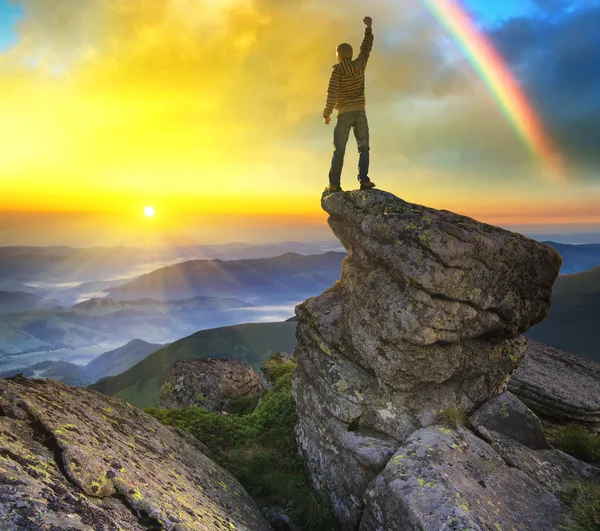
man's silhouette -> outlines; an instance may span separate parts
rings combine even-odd
[[[346,146],[350,132],[352,128],[358,145],[359,157],[359,169],[358,178],[361,190],[373,188],[375,184],[371,182],[368,176],[369,164],[369,129],[366,115],[365,94],[365,70],[372,47],[373,39],[371,17],[365,17],[364,22],[366,26],[364,39],[357,58],[352,61],[353,51],[351,45],[344,43],[339,45],[336,49],[338,64],[334,65],[328,89],[327,102],[323,115],[325,124],[330,124],[332,111],[337,107],[338,113],[337,121],[334,131],[334,149],[329,176],[329,185],[327,190],[333,192],[341,191],[341,175]]]

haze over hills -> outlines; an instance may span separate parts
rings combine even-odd
[[[0,248],[0,269],[6,276],[0,276],[0,285],[21,286],[21,282],[28,284],[27,290],[43,293],[47,299],[28,291],[0,291],[0,368],[5,370],[32,365],[42,360],[62,360],[86,363],[95,356],[138,337],[151,342],[166,343],[204,329],[249,322],[282,321],[292,316],[295,304],[328,288],[338,279],[345,252],[327,252],[320,254],[303,254],[334,248],[339,244],[330,242],[314,243],[285,242],[260,246],[237,243],[214,246],[183,247],[156,252],[126,247],[80,249],[68,247],[18,247]],[[600,244],[576,245],[549,242],[563,255],[563,272],[571,273],[600,263]],[[554,328],[553,335],[539,339],[560,348],[574,350],[558,331],[568,319]],[[298,252],[263,258],[185,260],[195,256],[250,257],[277,253],[289,249]],[[134,277],[115,279],[105,275],[138,273],[153,264],[159,268]],[[576,351],[589,356],[590,346],[581,350],[581,336]],[[555,295],[556,312],[560,313],[560,295]],[[577,328],[587,321],[585,317],[572,324]],[[94,280],[78,281],[96,274],[103,275]],[[585,308],[594,304],[583,294]],[[551,325],[546,324],[539,329],[544,330]],[[211,301],[205,297],[220,298]]]
[[[152,344],[139,339],[135,339],[118,348],[100,355],[86,365],[78,365],[71,362],[46,360],[26,367],[0,372],[0,378],[4,378],[21,373],[28,377],[43,378],[50,378],[62,381],[68,385],[79,386],[86,386],[104,377],[119,374],[144,359],[149,355],[165,345],[159,344]]]
[[[586,271],[600,264],[600,244],[594,244],[578,245],[559,243],[548,241],[543,242],[550,245],[560,253],[563,259],[563,265],[560,273],[561,275],[578,273]]]
[[[260,317],[249,312],[252,307],[246,302],[234,299],[222,299],[206,297],[195,297],[182,300],[156,301],[149,299],[130,301],[115,301],[108,299],[93,299],[76,305],[70,308],[34,310],[0,315],[0,367],[9,368],[7,364],[22,366],[19,354],[40,352],[58,349],[78,349],[100,344],[122,344],[136,337],[143,338],[147,341],[165,343],[202,329],[245,321],[254,318],[260,321]]]
[[[26,283],[31,281],[64,282],[80,282],[115,279],[122,277],[130,277],[150,271],[168,263],[194,259],[220,259],[231,260],[247,258],[265,258],[292,252],[300,254],[316,254],[340,249],[339,244],[331,242],[281,242],[273,244],[255,245],[237,243],[209,246],[178,246],[151,248],[118,246],[112,247],[94,247],[80,248],[64,246],[36,247],[18,246],[0,247],[0,284],[10,280]]]
[[[182,339],[155,352],[123,373],[102,379],[89,387],[93,389],[122,399],[140,407],[156,406],[157,402],[158,392],[167,377],[172,366],[177,361],[187,359],[210,358],[226,358],[246,362],[256,370],[273,354],[280,351],[292,352],[296,344],[296,322],[246,324],[201,331]]]
[[[0,314],[31,310],[31,309],[50,308],[62,305],[59,300],[45,299],[37,295],[25,292],[13,291],[0,291]]]
[[[209,246],[177,246],[169,248],[148,249],[124,246],[77,248],[65,246],[35,247],[17,246],[0,248],[0,291],[26,292],[57,301],[65,307],[89,298],[104,296],[103,290],[117,287],[142,275],[167,266],[191,260],[204,260],[211,259],[228,260],[255,259],[275,257],[288,253],[307,255],[321,254],[329,251],[344,252],[337,241],[318,242],[281,242],[272,244],[254,245],[242,243],[233,243]],[[564,273],[580,272],[600,263],[599,245],[564,245],[558,242],[555,247],[564,255]],[[23,308],[15,308],[4,308],[4,311],[19,311]]]
[[[582,355],[600,363],[600,342],[598,338],[598,329],[600,322],[600,266],[597,266],[586,272],[570,275],[564,275],[558,278],[553,289],[552,304],[549,316],[543,321],[530,329],[526,336],[564,350]]]
[[[127,282],[122,290],[114,284],[110,296],[97,297],[63,307],[54,300],[45,300],[33,294],[7,293],[5,299],[13,301],[23,300],[37,309],[0,314],[0,369],[5,370],[32,365],[41,361],[69,361],[79,364],[86,363],[95,356],[138,337],[150,342],[167,343],[204,329],[250,322],[281,321],[292,316],[294,305],[328,287],[339,277],[340,265],[345,253],[328,252],[324,254],[307,256],[289,253],[279,257],[231,261],[212,260],[190,261],[160,269],[134,283]],[[106,289],[111,281],[100,280],[61,288],[70,297],[87,290]],[[226,247],[226,252],[251,252],[248,246]],[[3,251],[8,256],[24,256],[22,248]],[[51,248],[40,254],[45,257],[65,248]],[[149,277],[151,289],[145,289],[143,284]],[[24,307],[15,303],[17,309]],[[216,297],[209,293],[222,294]]]
[[[109,289],[111,299],[136,299],[147,297],[158,299],[181,298],[184,294],[223,297],[236,297],[243,300],[266,304],[279,303],[289,301],[298,302],[329,287],[339,278],[341,263],[346,254],[338,252],[328,252],[324,254],[304,256],[292,253],[273,258],[229,261],[211,260],[194,260],[159,269],[113,289]]]

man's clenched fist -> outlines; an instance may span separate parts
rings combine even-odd
[[[363,20],[366,25],[366,26],[370,28],[372,25],[372,18],[367,16],[363,19]]]

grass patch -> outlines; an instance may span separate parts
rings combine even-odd
[[[549,441],[553,446],[578,459],[592,464],[596,464],[600,463],[600,437],[596,434],[592,433],[582,426],[575,424],[564,424],[566,425],[553,426],[546,429],[546,434]]]
[[[453,406],[441,411],[434,419],[433,424],[443,425],[455,429],[459,427],[469,427],[470,424],[466,410],[457,406]]]
[[[313,490],[298,451],[294,433],[294,428],[297,420],[295,405],[291,390],[291,373],[296,364],[288,364],[276,370],[277,376],[273,387],[264,397],[256,410],[246,415],[223,415],[195,407],[165,410],[152,409],[146,410],[163,423],[179,427],[193,434],[210,449],[216,462],[234,475],[242,484],[251,496],[261,505],[282,507],[294,523],[305,531],[324,531],[337,530],[338,526],[329,501]]]
[[[566,502],[573,507],[574,513],[572,518],[569,523],[564,526],[565,531],[600,531],[600,485],[593,482],[585,482],[579,481],[569,484],[563,495]]]

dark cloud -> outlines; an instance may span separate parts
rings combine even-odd
[[[572,166],[588,171],[600,166],[600,5],[585,4],[581,5],[571,4],[565,9],[565,3],[548,0],[538,0],[538,5],[556,9],[563,8],[559,16],[531,19],[520,18],[511,20],[492,31],[492,39],[522,82],[533,104],[539,111],[546,125]]]

